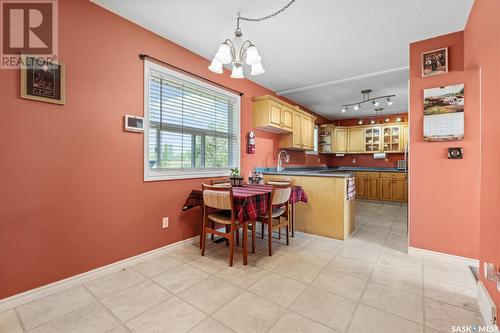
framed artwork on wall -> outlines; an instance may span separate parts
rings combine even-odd
[[[446,47],[422,53],[422,77],[424,77],[442,74],[448,73],[448,48]]]
[[[65,103],[65,66],[63,63],[56,61],[49,62],[43,58],[26,55],[22,55],[21,78],[21,98],[29,99],[39,101],[64,105]]]

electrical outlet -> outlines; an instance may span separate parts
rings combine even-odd
[[[168,228],[169,224],[169,217],[164,217],[162,220],[162,228]]]

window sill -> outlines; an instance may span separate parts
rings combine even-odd
[[[202,171],[198,170],[182,171],[158,171],[146,169],[148,170],[145,170],[144,179],[145,182],[159,181],[168,180],[176,180],[189,179],[204,178],[227,177],[231,174],[229,170],[212,170]]]

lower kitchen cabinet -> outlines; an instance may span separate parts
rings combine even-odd
[[[407,202],[407,189],[405,175],[406,174],[394,172],[356,172],[356,198],[360,199],[377,200],[388,201],[403,202]]]

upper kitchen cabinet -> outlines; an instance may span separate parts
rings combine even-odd
[[[318,150],[319,153],[333,153],[334,133],[334,126],[329,124],[319,125],[319,132],[318,139],[319,143]]]
[[[363,153],[364,151],[364,144],[363,139],[364,131],[362,127],[350,127],[352,128],[348,128],[348,147],[347,152],[350,153]]]
[[[289,133],[293,131],[292,127],[293,115],[298,109],[298,107],[287,105],[276,98],[267,94],[266,96],[257,97],[253,98],[253,111],[254,127],[258,129],[264,130],[276,133]]]
[[[333,147],[331,152],[340,154],[348,152],[347,151],[347,129],[343,127],[335,127],[333,131],[333,135],[332,140],[333,140],[332,147]]]
[[[364,127],[364,151],[370,153],[375,153],[380,151],[381,149],[381,128],[378,126],[372,126],[368,127]]]
[[[385,152],[402,152],[402,143],[403,139],[402,130],[402,125],[386,125],[382,127],[382,150]]]
[[[314,149],[314,131],[315,117],[307,113],[298,110],[293,113],[292,118],[292,133],[285,133],[280,135],[279,144],[280,149],[306,150],[310,150]]]
[[[311,150],[314,149],[314,122],[315,118],[307,115],[303,115],[302,118],[302,128],[301,126],[302,133],[301,135],[302,139],[303,149],[307,150]]]

